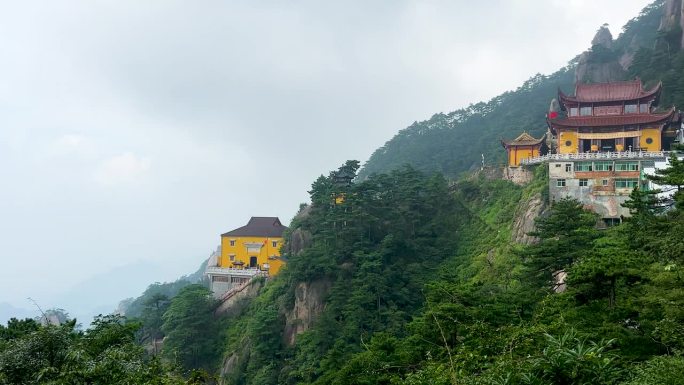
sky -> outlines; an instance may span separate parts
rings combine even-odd
[[[302,202],[307,202],[310,182],[352,158],[363,162],[400,129],[439,112],[448,112],[516,88],[535,73],[552,73],[588,47],[598,27],[607,22],[614,35],[650,1],[639,0],[343,1],[95,0],[0,1],[0,305],[31,310],[30,296],[43,308],[60,307],[74,314],[113,309],[119,299],[139,295],[148,284],[192,273],[219,243],[219,234],[244,225],[251,216],[277,216],[287,224]]]

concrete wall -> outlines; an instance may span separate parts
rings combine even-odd
[[[564,198],[571,198],[580,201],[586,208],[595,212],[603,218],[618,218],[630,215],[629,210],[620,205],[629,199],[632,188],[615,188],[615,179],[635,179],[640,180],[640,171],[614,171],[615,167],[610,171],[576,171],[576,164],[581,162],[569,161],[549,162],[549,195],[552,203]],[[586,186],[580,186],[580,180],[586,180]],[[641,167],[646,166],[642,163]]]

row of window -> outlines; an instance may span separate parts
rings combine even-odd
[[[638,179],[614,179],[615,188],[633,188],[638,186]],[[566,183],[566,179],[556,179],[556,187],[565,187],[567,182]],[[584,179],[579,179],[579,187],[588,187],[588,179]],[[608,179],[601,179],[601,186],[609,186],[610,180]]]
[[[615,112],[611,113],[606,111],[606,107],[599,107],[593,108],[590,106],[584,106],[579,108],[575,107],[571,107],[569,110],[569,114],[571,117],[580,116],[604,115],[609,114],[615,114]],[[643,113],[649,113],[649,108],[648,104],[628,104],[624,106],[624,110],[619,106],[611,106],[608,108],[612,111],[613,108],[616,108],[616,112],[622,110],[624,114]]]
[[[229,241],[230,245],[231,246],[235,246],[236,241],[235,240],[231,240]],[[272,247],[277,247],[277,241],[272,241]]]
[[[575,171],[613,171],[614,168],[616,172],[617,171],[639,171],[639,162],[593,162],[579,162],[575,164]],[[572,163],[565,163],[565,172],[572,172]],[[561,167],[561,164],[556,164],[556,167]]]

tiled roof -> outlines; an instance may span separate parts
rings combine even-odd
[[[282,237],[283,232],[288,228],[282,225],[278,217],[251,217],[247,225],[238,228],[221,235],[224,236],[233,236],[237,237],[244,236],[267,237]]]
[[[570,118],[550,119],[549,121],[552,126],[571,127],[588,127],[617,126],[643,124],[654,123],[663,123],[671,119],[675,111],[674,107],[665,113],[655,114],[636,114],[605,116],[583,116]]]
[[[623,101],[639,99],[655,96],[660,92],[663,83],[659,83],[650,90],[644,90],[640,79],[630,81],[605,83],[583,84],[580,83],[576,84],[575,92],[574,96],[566,95],[559,91],[559,98],[564,102],[596,102]]]
[[[520,146],[527,145],[535,145],[539,144],[544,140],[545,136],[539,139],[536,139],[530,135],[526,132],[524,132],[512,141],[503,141],[502,139],[502,144],[506,147],[512,145],[516,145]]]

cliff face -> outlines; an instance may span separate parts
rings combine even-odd
[[[293,308],[286,313],[286,323],[283,336],[283,341],[287,346],[291,346],[295,344],[297,335],[309,330],[324,309],[325,305],[324,300],[331,286],[331,282],[323,279],[307,283],[299,283],[296,288],[295,293],[295,302]]]
[[[537,238],[529,235],[535,228],[535,219],[544,213],[547,207],[547,204],[540,193],[534,193],[528,200],[521,202],[521,203],[516,212],[512,229],[512,241],[521,244],[529,245],[538,242]]]
[[[591,50],[585,52],[580,55],[575,75],[575,82],[588,82],[592,83],[616,81],[626,79],[626,69],[631,61],[620,60],[620,55],[614,49],[614,41],[611,33],[605,25],[600,27],[592,41],[592,46]]]
[[[658,31],[664,34],[672,34],[673,43],[678,43],[680,48],[684,48],[684,42],[682,25],[684,25],[684,10],[682,6],[682,0],[667,0],[664,5],[663,14]]]

